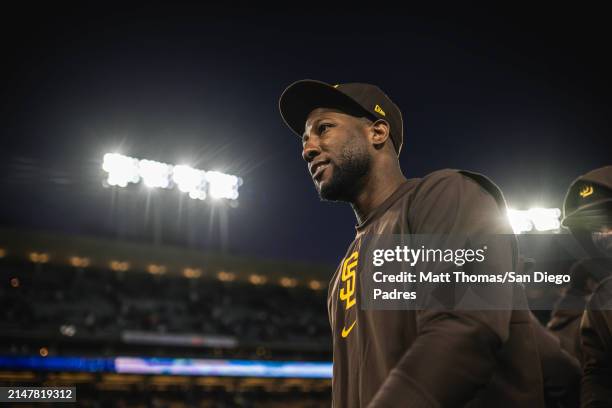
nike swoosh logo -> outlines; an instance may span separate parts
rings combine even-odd
[[[346,338],[349,334],[355,325],[356,323],[356,319],[348,329],[344,327],[341,334],[342,338]]]

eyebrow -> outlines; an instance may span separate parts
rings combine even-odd
[[[334,120],[334,119],[327,117],[323,116],[314,120],[311,125],[311,129],[313,128],[321,122],[321,121],[326,120]],[[302,135],[302,140],[306,135],[307,137],[306,131],[304,131]]]

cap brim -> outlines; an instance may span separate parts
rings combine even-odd
[[[612,210],[612,198],[609,198],[578,207],[576,210],[565,216],[562,222],[562,226],[569,228],[580,226],[586,222],[598,221],[609,218],[608,212]]]
[[[286,124],[300,137],[302,137],[308,116],[314,109],[321,108],[338,109],[352,115],[368,116],[370,114],[364,108],[351,98],[331,85],[320,81],[312,80],[300,80],[287,87],[282,94],[279,100],[279,107],[281,115]]]

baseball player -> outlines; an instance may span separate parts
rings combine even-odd
[[[588,276],[594,283],[592,293],[587,297],[586,308],[583,314],[580,326],[580,351],[583,367],[583,378],[581,394],[581,406],[593,408],[598,407],[612,407],[612,166],[606,166],[589,172],[575,180],[569,188],[564,204],[563,226],[567,226],[589,255],[588,262]],[[572,320],[570,324],[575,326],[576,321]],[[573,330],[565,334],[577,333]]]
[[[466,171],[440,170],[421,178],[406,179],[402,173],[398,159],[403,143],[402,115],[398,107],[376,85],[352,83],[334,85],[312,80],[303,80],[291,84],[282,94],[279,105],[284,122],[302,139],[302,155],[319,196],[324,200],[348,202],[352,207],[357,220],[355,237],[330,282],[328,296],[328,309],[333,335],[333,363],[332,402],[334,407],[544,407],[542,372],[532,320],[527,310],[484,311],[402,310],[373,310],[360,307],[360,276],[373,272],[363,261],[362,238],[369,234],[464,234],[513,234],[505,215],[505,202],[499,189],[484,176]],[[487,256],[485,270],[516,270],[517,254],[515,243],[509,242]]]

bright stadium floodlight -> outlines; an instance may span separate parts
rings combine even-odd
[[[559,208],[542,208],[537,207],[527,210],[521,210],[507,209],[507,215],[515,234],[519,234],[533,231],[534,229],[540,232],[549,231],[558,231],[561,225],[560,221],[561,211]]]
[[[175,166],[168,164],[151,160],[133,158],[115,153],[106,153],[104,157],[102,168],[108,173],[107,183],[111,186],[125,187],[130,183],[136,184],[142,181],[147,187],[169,189],[176,185],[179,190],[188,194],[191,199],[204,200],[209,196],[216,199],[223,199],[236,200],[238,196],[238,189],[242,184],[242,179],[236,176],[214,171],[208,172],[185,165],[179,165]],[[237,202],[229,203],[234,207]]]
[[[238,187],[242,184],[242,180],[238,177],[215,171],[206,172],[206,177],[209,187],[209,194],[214,198],[224,198],[234,200],[238,198]]]
[[[183,165],[178,165],[174,167],[172,177],[173,181],[178,187],[180,191],[188,193],[190,198],[204,200],[206,197],[206,173],[201,170],[195,169],[189,166]]]
[[[167,188],[170,186],[170,176],[172,172],[172,166],[167,164],[150,160],[140,160],[139,165],[139,174],[142,179],[144,184],[148,187]]]
[[[512,209],[507,209],[507,215],[513,230],[515,234],[520,234],[524,232],[528,232],[532,230],[533,226],[530,220],[525,211],[521,211]]]
[[[533,208],[528,210],[530,218],[536,230],[541,231],[547,231],[558,230],[561,225],[559,219],[561,215],[560,209],[556,208]]]
[[[107,183],[112,186],[126,187],[130,183],[138,183],[140,180],[138,164],[138,160],[134,158],[115,153],[108,153],[104,155],[102,169],[108,173]]]

